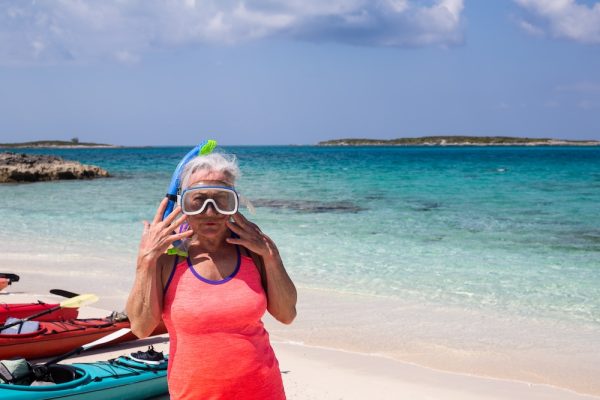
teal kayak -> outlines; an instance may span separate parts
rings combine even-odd
[[[156,365],[152,365],[135,361],[124,356],[113,360],[89,363],[57,364],[49,367],[50,373],[55,383],[45,386],[31,386],[11,384],[0,384],[0,399],[4,400],[57,399],[78,399],[82,400],[109,399],[145,399],[166,394],[168,393],[167,378],[167,360],[163,361]]]

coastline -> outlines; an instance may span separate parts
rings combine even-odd
[[[589,395],[600,396],[600,383],[596,379],[600,374],[600,328],[575,326],[570,323],[550,320],[532,320],[527,318],[431,304],[411,304],[384,297],[343,293],[299,287],[298,318],[291,327],[283,326],[268,318],[266,324],[273,339],[295,344],[359,353],[451,373],[553,386]]]
[[[445,378],[441,380],[452,386],[468,375],[477,381],[484,380],[511,382],[523,389],[549,385],[562,393],[550,398],[562,398],[566,391],[600,398],[600,384],[596,378],[600,373],[600,337],[597,329],[584,329],[549,321],[539,323],[522,318],[492,316],[470,311],[429,305],[391,302],[389,298],[343,293],[299,286],[298,318],[291,326],[279,324],[268,315],[263,319],[273,342],[291,354],[292,364],[304,362],[308,375],[298,379],[297,386],[303,386],[314,379],[323,385],[321,373],[308,367],[316,364],[329,370],[331,366],[343,376],[355,373],[365,385],[378,378],[381,364],[396,366],[398,376],[402,376],[404,367],[418,368],[426,382],[441,373]],[[6,257],[2,260],[3,268],[21,275],[21,281],[11,287],[11,291],[42,294],[52,288],[59,288],[81,293],[94,293],[100,296],[98,307],[108,310],[122,311],[133,277],[128,268],[123,280],[115,282],[111,273],[100,274],[97,267],[107,260],[78,257],[60,260],[60,270],[56,270],[58,260],[30,257]],[[350,372],[344,368],[349,361],[339,354],[353,354],[354,364],[349,364]],[[406,386],[384,380],[401,391],[409,390]],[[281,368],[293,370],[283,355]],[[300,354],[307,355],[303,361],[297,360]],[[417,390],[424,398],[427,390]],[[360,398],[351,396],[353,389],[345,398]],[[309,396],[292,398],[321,398]]]
[[[563,146],[574,147],[595,147],[600,146],[600,142],[587,142],[581,143],[563,142],[545,143],[547,142],[519,143],[518,142],[512,143],[473,143],[469,142],[459,143],[430,143],[426,142],[417,144],[398,144],[381,142],[383,143],[358,143],[354,144],[341,142],[342,143],[320,144],[316,146],[331,147],[350,147],[371,146],[412,147],[559,147]]]
[[[555,386],[504,379],[488,378],[470,374],[447,372],[395,360],[380,356],[293,343],[287,343],[272,339],[272,343],[278,359],[287,396],[291,400],[327,399],[342,398],[347,400],[371,398],[382,400],[402,398],[421,399],[467,400],[484,399],[511,399],[518,398],[555,400],[591,400],[600,398],[578,393]],[[68,359],[65,363],[88,362],[115,357],[139,350],[144,350],[150,343],[158,351],[168,352],[168,334],[91,351]],[[7,291],[0,293],[0,301],[17,302],[40,300],[50,302],[61,301],[59,297],[34,294],[30,291],[13,294]],[[80,311],[80,317],[84,318],[104,316],[110,311],[94,307],[83,307]],[[158,399],[169,399],[168,394]]]
[[[429,400],[433,399],[446,400],[528,399],[533,400],[591,400],[599,398],[548,385],[534,384],[514,380],[498,379],[442,371],[377,356],[303,345],[273,342],[278,357],[288,400],[325,399],[361,400],[371,398],[379,400],[395,400],[400,398]]]
[[[101,149],[110,148],[108,149],[122,148],[125,146],[109,145],[38,145],[24,145],[6,146],[0,145],[0,149],[4,150],[15,149],[97,149],[95,148]]]
[[[443,147],[446,146],[600,146],[600,141],[596,140],[572,140],[545,138],[511,137],[503,136],[478,136],[456,135],[451,135],[447,136],[437,136],[407,137],[391,139],[346,138],[321,141],[317,144],[321,146],[439,146]]]

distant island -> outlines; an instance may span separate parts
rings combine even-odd
[[[111,148],[120,147],[115,145],[85,142],[81,142],[76,138],[74,138],[69,141],[55,140],[47,140],[35,141],[16,143],[0,143],[0,148],[93,148]]]
[[[424,136],[426,137],[408,138],[401,138],[388,140],[370,139],[341,139],[322,141],[317,144],[320,146],[600,146],[600,141],[588,140],[567,140],[544,138],[527,138],[513,137],[493,136],[489,137],[485,136]]]

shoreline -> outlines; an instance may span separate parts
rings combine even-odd
[[[429,147],[469,147],[469,148],[482,147],[567,147],[571,148],[576,147],[600,147],[600,141],[588,141],[580,143],[564,142],[548,143],[544,142],[528,143],[471,143],[467,142],[463,143],[424,143],[412,144],[376,143],[331,143],[303,144],[276,144],[254,145],[223,145],[222,148],[241,147],[243,148],[264,147],[341,147],[345,148],[352,147],[404,147],[408,148]],[[150,145],[140,146],[118,145],[100,145],[96,146],[78,145],[53,145],[31,146],[11,146],[5,147],[0,145],[0,150],[7,151],[14,149],[116,149],[137,149],[160,148],[190,148],[194,147],[193,145],[179,144],[177,145]]]
[[[374,396],[379,400],[390,400],[398,398],[460,400],[483,400],[525,398],[533,400],[594,400],[600,397],[583,394],[552,385],[538,384],[514,380],[491,378],[476,375],[444,371],[374,355],[307,345],[281,342],[272,339],[272,344],[277,356],[287,396],[291,400],[300,400],[342,398],[348,400],[370,398]],[[168,352],[168,334],[126,343],[110,347],[91,351],[68,359],[64,363],[87,362],[116,357],[138,350],[144,350],[150,343],[159,351]],[[40,300],[50,302],[61,301],[59,297],[48,295],[35,295],[30,292],[20,293],[1,292],[0,301],[11,301],[18,302]],[[80,311],[80,317],[84,318],[104,316],[110,311],[94,307],[83,307]],[[168,394],[160,397],[160,399],[169,399]]]
[[[439,371],[496,379],[520,381],[538,385],[545,384],[589,395],[600,396],[600,385],[596,378],[600,373],[600,328],[595,326],[574,326],[567,322],[542,319],[538,320],[511,315],[491,314],[483,310],[471,310],[431,304],[411,304],[365,295],[347,295],[324,290],[299,288],[298,320],[290,327],[280,326],[268,318],[266,324],[273,339],[299,344],[375,356]]]
[[[281,343],[274,341],[273,345],[278,356],[286,387],[286,391],[299,388],[310,379],[311,384],[302,388],[304,396],[290,395],[289,399],[328,399],[332,398],[355,399],[375,398],[381,400],[402,398],[421,399],[453,399],[458,400],[526,398],[532,400],[542,399],[583,400],[599,399],[600,397],[579,393],[568,389],[546,384],[537,384],[524,381],[504,379],[440,370],[420,365],[379,356],[348,351],[300,344]],[[296,373],[287,377],[285,372],[292,364],[295,368],[289,370]],[[320,377],[313,371],[329,371]]]
[[[324,289],[310,289],[299,284],[298,317],[292,325],[281,325],[267,314],[263,320],[272,340],[283,345],[302,346],[331,351],[339,351],[367,357],[373,357],[447,373],[520,382],[531,385],[547,385],[588,395],[600,397],[600,384],[595,377],[600,376],[600,327],[586,328],[558,322],[546,321],[539,322],[522,317],[508,316],[492,316],[482,312],[439,306],[395,302],[388,298],[365,295],[338,293]],[[52,288],[64,289],[78,293],[95,293],[101,297],[98,307],[122,312],[133,277],[129,270],[122,281],[115,282],[110,272],[101,273],[99,268],[107,260],[75,257],[71,259],[49,259],[30,257],[13,258],[9,256],[3,260],[5,272],[13,271],[21,275],[21,281],[13,285],[9,290],[42,293]],[[18,268],[24,263],[29,266]],[[80,265],[87,265],[84,271]]]

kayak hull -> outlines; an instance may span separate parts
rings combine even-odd
[[[30,303],[0,304],[0,324],[4,324],[7,318],[10,317],[21,319],[26,318],[37,313],[59,306],[59,304],[49,304],[41,302],[36,303]],[[77,318],[78,314],[78,308],[61,308],[48,314],[35,318],[38,321],[64,321]]]
[[[54,368],[63,376],[63,369],[71,370],[74,375],[65,381],[56,380],[57,384],[46,386],[25,386],[0,384],[0,398],[8,400],[30,400],[53,399],[87,400],[104,399],[145,399],[162,395],[168,394],[167,377],[167,360],[158,365],[148,365],[131,360],[125,357],[119,357],[118,359],[91,363],[77,363],[70,365],[58,365]]]
[[[22,357],[28,359],[33,359],[61,355],[107,335],[120,329],[130,327],[129,321],[116,322],[107,318],[102,319],[83,319],[60,322],[40,322],[40,329],[35,332],[24,334],[0,334],[0,359],[9,359],[15,357]],[[97,347],[102,347],[137,339],[131,332],[112,341]],[[162,322],[151,335],[157,335],[166,333],[166,328]]]

